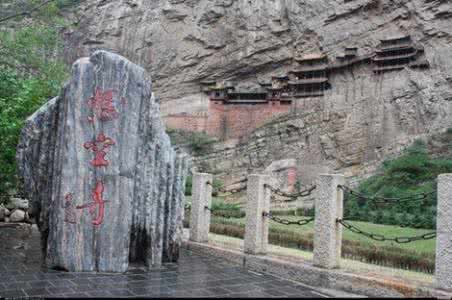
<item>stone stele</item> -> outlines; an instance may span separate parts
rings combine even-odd
[[[151,81],[144,69],[118,55],[103,51],[98,51],[88,58],[82,58],[73,64],[71,78],[58,97],[51,100],[36,112],[27,120],[20,139],[17,156],[20,173],[42,236],[42,246],[47,267],[64,269],[70,271],[125,272],[131,262],[142,262],[149,267],[158,267],[164,262],[177,262],[181,242],[185,178],[188,161],[186,155],[176,153],[173,149],[160,116],[159,104],[153,96]]]

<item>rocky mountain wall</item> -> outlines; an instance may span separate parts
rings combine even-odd
[[[375,75],[369,64],[338,72],[330,77],[332,87],[324,97],[301,100],[294,104],[294,113],[282,121],[266,126],[235,144],[216,145],[222,155],[212,154],[199,160],[206,166],[211,166],[227,182],[232,183],[243,174],[264,168],[277,159],[296,158],[302,176],[310,177],[324,170],[342,171],[351,176],[366,174],[380,161],[404,147],[414,139],[435,133],[452,126],[452,2],[444,0],[154,0],[123,0],[119,1],[85,0],[70,17],[77,21],[77,28],[65,31],[67,58],[69,62],[98,49],[108,49],[118,52],[146,68],[153,75],[155,92],[161,99],[163,113],[193,112],[206,110],[208,100],[200,92],[199,81],[207,79],[226,79],[245,84],[255,83],[274,74],[288,71],[294,66],[293,55],[322,51],[332,58],[341,53],[345,46],[356,45],[360,55],[371,53],[379,43],[379,39],[408,33],[416,43],[423,46],[431,68],[424,70],[407,69]]]

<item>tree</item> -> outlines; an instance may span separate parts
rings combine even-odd
[[[68,68],[61,59],[62,42],[59,35],[59,30],[64,24],[59,15],[59,7],[64,1],[29,1],[23,4],[25,8],[21,13],[0,18],[0,166],[0,193],[17,190],[17,184],[15,154],[20,132],[26,118],[52,97],[57,95],[63,82],[67,78]],[[33,12],[33,21],[18,25],[13,22],[23,15],[31,16]],[[27,5],[33,8],[29,14],[25,13]],[[20,5],[12,2],[14,11],[14,5]]]
[[[436,195],[431,193],[436,191],[436,179],[439,174],[452,172],[452,159],[447,157],[443,158],[433,158],[429,156],[426,145],[422,140],[417,140],[410,146],[397,158],[385,161],[381,166],[377,174],[360,183],[357,191],[366,196],[361,198],[356,196],[352,197],[348,195],[349,200],[345,203],[345,211],[364,221],[371,221],[391,225],[395,225],[410,226],[409,222],[411,221],[410,215],[418,215],[419,217],[412,221],[416,224],[422,220],[434,220],[436,215],[430,208],[436,207]],[[391,201],[390,205],[378,205],[374,203],[371,198],[375,197],[396,198],[409,197],[423,194],[428,195],[424,198],[418,197],[412,201],[395,202]],[[387,216],[376,215],[372,214],[364,213],[362,209],[366,204],[372,209],[382,210]],[[403,218],[397,219],[396,217],[400,212]],[[353,213],[357,206],[359,213]]]
[[[43,2],[28,9],[23,10],[20,12],[12,14],[8,16],[4,17],[0,19],[0,23],[6,22],[6,21],[20,17],[27,16],[31,16],[33,12],[35,12],[39,11],[46,6],[54,2],[56,2],[56,0],[47,0]],[[35,1],[31,1],[32,3]]]

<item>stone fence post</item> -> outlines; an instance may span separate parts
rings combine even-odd
[[[264,216],[264,213],[269,213],[270,207],[270,190],[265,185],[270,183],[270,175],[259,175],[253,174],[248,177],[247,192],[246,221],[244,244],[244,252],[248,254],[266,254],[268,242],[268,226],[269,222],[268,218]]]
[[[452,291],[452,174],[443,174],[438,177],[437,210],[437,228],[436,251],[435,274],[437,284],[439,288]]]
[[[212,187],[213,177],[211,174],[199,173],[193,173],[192,198],[191,212],[190,225],[190,239],[191,241],[203,243],[208,241],[208,237],[210,225],[210,210],[212,194]]]
[[[346,182],[343,175],[329,175],[323,174],[319,176],[317,184],[317,197],[315,203],[314,257],[313,260],[315,266],[330,269],[339,267],[341,254],[342,236],[342,227],[336,220],[343,218],[343,191],[338,187]]]

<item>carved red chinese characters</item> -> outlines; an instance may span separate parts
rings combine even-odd
[[[95,95],[88,100],[88,105],[93,111],[96,117],[101,121],[109,121],[115,119],[120,115],[114,106],[113,101],[113,90],[102,91],[98,88],[96,88]],[[88,120],[93,121],[93,117],[89,117]]]
[[[109,161],[106,160],[105,157],[107,155],[107,151],[110,146],[115,145],[115,143],[111,138],[107,137],[103,134],[99,134],[94,142],[87,142],[83,145],[85,149],[93,151],[95,154],[95,158],[90,162],[92,166],[97,167],[105,167],[109,165]]]
[[[103,182],[99,181],[98,181],[92,193],[93,202],[79,206],[77,206],[77,209],[83,209],[88,208],[89,212],[93,219],[92,224],[97,226],[102,224],[104,216],[105,204],[105,203],[110,202],[103,199],[104,186]],[[97,209],[97,215],[96,212],[96,207]]]

